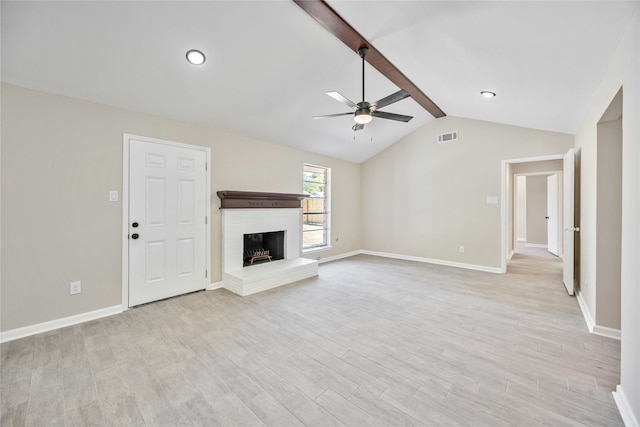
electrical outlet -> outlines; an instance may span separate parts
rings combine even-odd
[[[465,251],[465,247],[461,245],[460,247],[459,245],[459,253],[464,253]]]
[[[73,281],[75,282],[70,282],[70,295],[80,294],[81,292],[81,281]]]

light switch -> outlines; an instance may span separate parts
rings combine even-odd
[[[490,196],[488,197],[487,198],[487,204],[497,204],[498,202],[498,197],[496,196]]]
[[[118,200],[118,191],[114,190],[110,191],[109,192],[109,201],[113,202],[117,202]]]

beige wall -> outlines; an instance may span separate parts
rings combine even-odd
[[[534,161],[529,162],[515,163],[513,165],[513,170],[514,174],[527,174],[547,172],[553,172],[562,171],[563,167],[563,163],[562,159],[558,159],[554,160]]]
[[[620,315],[621,299],[620,284],[621,276],[622,188],[622,124],[621,119],[616,121],[598,124],[597,137],[597,187],[596,260],[597,260],[595,281],[596,295],[595,319],[598,325],[615,329],[620,329]]]
[[[108,190],[122,191],[122,133],[129,133],[212,148],[212,282],[220,280],[221,251],[219,198],[214,193],[219,190],[247,190],[298,193],[302,192],[302,163],[307,162],[332,168],[332,250],[314,253],[313,257],[325,257],[358,250],[360,246],[360,165],[286,147],[175,121],[2,84],[2,272],[1,293],[2,297],[1,330],[5,331],[121,304],[121,272],[122,204],[108,201]],[[69,297],[69,281],[82,280],[82,294]]]
[[[497,269],[501,268],[501,219],[500,204],[486,204],[487,196],[501,196],[502,160],[565,153],[573,144],[573,135],[549,132],[449,116],[429,123],[362,164],[363,224],[363,249],[469,264]],[[458,131],[461,138],[457,142],[436,144],[436,134],[454,130]],[[460,245],[465,245],[465,253],[457,252]]]
[[[515,209],[515,231],[516,241],[526,241],[527,236],[526,231],[526,210],[527,190],[526,186],[527,182],[526,176],[516,176],[516,193],[515,198],[516,202]]]
[[[621,87],[623,88],[622,150],[622,222],[621,267],[621,380],[620,395],[624,395],[631,411],[635,414],[636,420],[640,420],[640,326],[640,262],[640,189],[640,65],[640,16],[637,8],[614,56],[587,109],[583,120],[576,134],[576,148],[579,157],[580,233],[580,258],[579,293],[587,308],[597,324],[595,277],[596,277],[597,251],[598,149],[597,124]]]
[[[548,235],[546,215],[547,217],[547,175],[533,175],[526,177],[526,214],[527,218],[526,225],[527,243],[539,245],[547,245]]]

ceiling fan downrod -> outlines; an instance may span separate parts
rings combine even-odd
[[[364,103],[366,98],[365,97],[365,57],[368,51],[368,47],[362,47],[358,49],[358,54],[361,56],[362,60],[362,102]]]

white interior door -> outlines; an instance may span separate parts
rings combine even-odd
[[[563,281],[567,290],[570,295],[574,295],[574,233],[579,230],[574,223],[574,216],[575,200],[574,191],[575,157],[574,150],[570,149],[565,155],[563,159],[563,252],[564,257],[563,274]]]
[[[547,233],[548,251],[554,255],[559,256],[558,228],[559,226],[559,207],[558,205],[559,201],[558,196],[559,190],[558,175],[554,174],[547,177]]]
[[[207,251],[206,228],[207,199],[206,188],[206,167],[207,155],[206,151],[134,139],[130,139],[129,151],[129,307],[206,288],[206,255]]]

